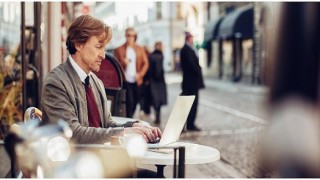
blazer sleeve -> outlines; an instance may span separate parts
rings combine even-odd
[[[121,55],[121,47],[117,47],[119,48],[116,48],[114,52],[114,56],[118,61],[123,69],[125,70],[126,68],[126,63],[125,65],[124,60],[125,56],[124,58],[122,53]]]
[[[140,50],[142,54],[142,67],[140,72],[139,73],[140,76],[143,77],[144,77],[148,70],[149,66],[149,64],[147,56],[145,50],[141,47],[140,46]]]
[[[76,98],[74,103],[71,99],[68,93],[74,93],[69,90],[69,92],[66,85],[61,82],[63,81],[53,78],[49,78],[45,84],[43,88],[42,95],[42,109],[44,117],[44,121],[54,122],[60,119],[65,120],[69,125],[73,132],[71,140],[77,143],[84,144],[100,143],[104,143],[111,140],[111,136],[117,136],[123,134],[123,127],[113,128],[97,128],[82,126],[77,116],[77,111],[80,111],[74,106],[78,106],[81,100]]]

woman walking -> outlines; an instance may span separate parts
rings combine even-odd
[[[155,50],[150,54],[149,59],[150,86],[152,99],[152,104],[155,110],[156,116],[155,124],[159,124],[161,120],[160,115],[161,106],[167,104],[167,94],[166,85],[164,77],[163,60],[164,59],[162,51],[162,43],[159,41],[155,43]]]

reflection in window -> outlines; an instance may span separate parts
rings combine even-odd
[[[3,9],[3,18],[5,22],[8,22],[9,20],[9,4],[7,3],[5,3]]]
[[[177,18],[178,20],[182,20],[183,19],[182,12],[181,2],[177,2],[177,7],[176,5],[177,11],[176,10],[177,14]]]
[[[162,2],[156,2],[156,6],[157,20],[163,19],[162,18]]]

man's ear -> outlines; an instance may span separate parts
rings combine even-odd
[[[81,51],[83,47],[83,44],[76,43],[75,46],[75,47],[77,51]]]

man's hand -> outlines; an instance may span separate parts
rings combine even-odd
[[[137,81],[138,80],[141,78],[140,74],[136,73],[135,77]]]
[[[158,127],[154,127],[146,125],[145,125],[142,123],[134,123],[132,127],[130,128],[125,128],[124,133],[125,134],[139,134],[143,136],[147,143],[148,142],[154,142],[157,138],[161,138],[162,134],[159,128]]]
[[[142,76],[138,73],[137,72],[135,76],[136,80],[138,86],[142,84],[143,82],[143,76]]]

